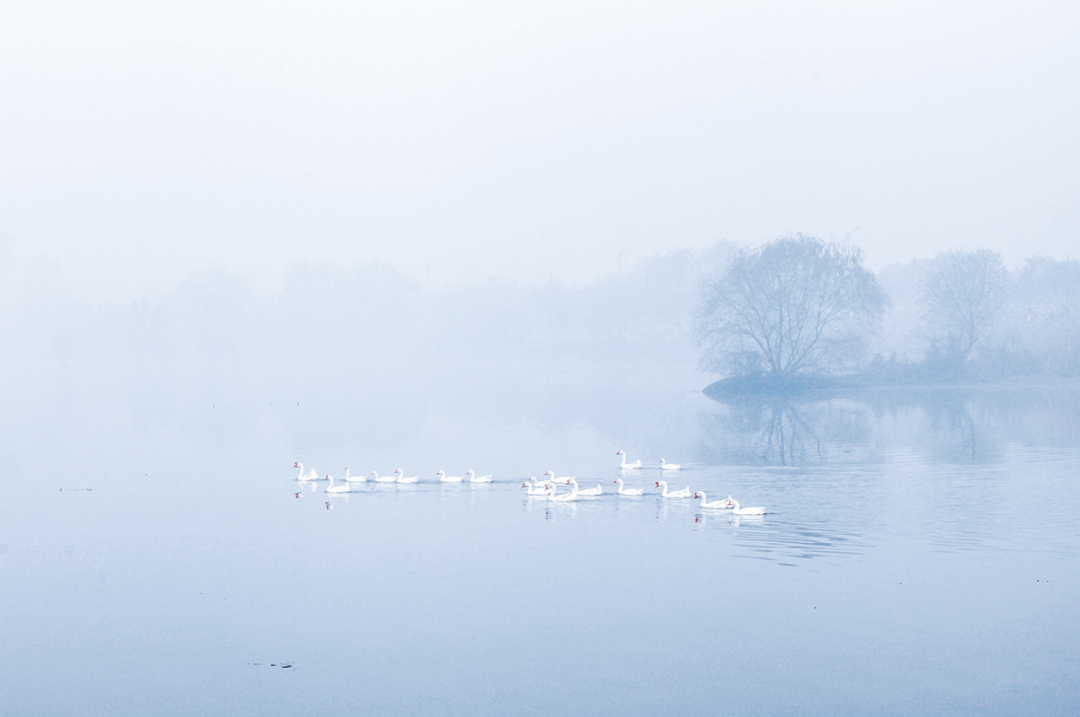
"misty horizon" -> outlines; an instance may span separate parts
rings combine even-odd
[[[0,11],[0,576],[2,715],[431,717],[806,716],[1007,717],[1080,713],[1080,489],[1080,5],[1073,3],[678,2],[426,0],[134,3],[129,0],[7,0]]]
[[[1070,91],[1080,59],[1074,38],[1080,11],[1063,3],[1031,6],[939,5],[726,6],[533,3],[498,9],[478,3],[447,7],[429,3],[341,5],[332,2],[268,7],[241,2],[176,11],[103,0],[78,7],[49,2],[12,5],[0,30],[0,85],[12,111],[0,117],[0,233],[14,240],[14,260],[21,266],[48,261],[59,282],[93,296],[128,298],[215,269],[273,282],[294,262],[384,261],[420,282],[587,283],[670,249],[702,250],[718,241],[754,245],[793,233],[859,242],[872,270],[950,249],[990,248],[1015,269],[1028,254],[1064,260],[1077,240],[1080,100]]]

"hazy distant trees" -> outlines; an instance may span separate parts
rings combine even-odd
[[[934,268],[921,282],[919,299],[924,325],[932,342],[932,350],[948,358],[961,361],[967,359],[977,344],[988,336],[999,318],[1005,303],[1009,274],[999,254],[988,250],[973,251],[952,251],[940,254],[934,259]]]
[[[1017,274],[1009,289],[1009,296],[1001,323],[995,334],[1000,337],[1000,352],[1011,360],[1001,368],[1006,371],[1066,375],[1080,375],[1080,261],[1057,261],[1044,257],[1031,257]]]
[[[880,322],[885,300],[872,273],[862,266],[862,252],[801,235],[779,239],[754,250],[744,249],[735,253],[720,276],[706,281],[703,301],[696,318],[703,368],[736,375],[765,374],[780,376],[817,373],[849,367],[862,356],[868,339]]]

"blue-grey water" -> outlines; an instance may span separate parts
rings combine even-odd
[[[702,396],[699,376],[651,379],[648,369],[603,366],[585,372],[552,364],[536,382],[496,367],[467,384],[443,377],[410,386],[329,393],[214,389],[113,399],[97,394],[13,406],[2,419],[5,499],[0,504],[0,715],[656,715],[1050,715],[1080,711],[1080,394],[1074,385],[917,391],[729,405]],[[627,485],[653,486],[660,457],[684,466],[668,483],[768,508],[761,519],[699,509],[695,501],[613,495],[620,447],[646,464]],[[296,483],[294,460],[331,475],[404,472],[422,478],[417,486],[365,484],[339,499]],[[606,488],[601,498],[560,505],[526,497],[520,483],[549,469]],[[440,485],[433,474],[440,468],[458,476],[470,468],[496,476],[492,485]]]

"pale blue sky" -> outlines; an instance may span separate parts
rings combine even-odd
[[[218,265],[270,281],[291,261],[383,260],[431,282],[588,280],[647,256],[676,247],[703,247],[717,240],[757,243],[794,230],[840,240],[851,231],[873,268],[954,247],[990,247],[1014,262],[1027,255],[1076,256],[1080,207],[1080,11],[1070,3],[667,2],[183,2],[185,3],[7,1],[0,28],[0,233],[14,238],[14,255],[21,263],[50,258],[62,280],[93,295],[122,298]]]

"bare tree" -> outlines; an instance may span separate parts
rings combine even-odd
[[[1001,314],[1006,298],[1009,276],[1000,255],[989,250],[973,251],[952,251],[939,254],[934,261],[934,269],[922,280],[920,288],[920,302],[924,326],[934,346],[947,355],[962,361],[968,358],[975,346],[988,335]]]
[[[736,375],[767,373],[777,376],[817,373],[849,367],[863,355],[867,340],[880,323],[885,301],[872,273],[863,267],[861,251],[801,235],[779,239],[756,249],[739,251],[733,256],[720,277],[707,281],[697,323],[703,368]]]

